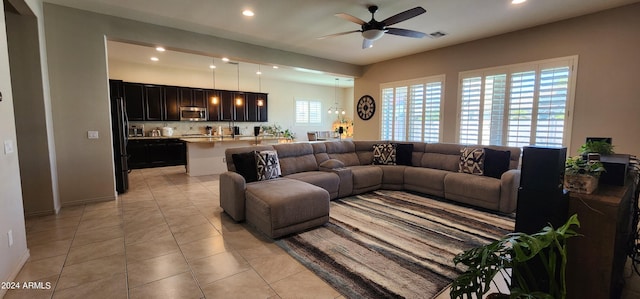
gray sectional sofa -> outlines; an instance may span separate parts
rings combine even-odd
[[[520,177],[519,165],[521,149],[516,147],[494,146],[467,146],[458,144],[413,142],[410,157],[410,165],[373,165],[374,155],[373,146],[387,141],[346,141],[319,142],[278,144],[270,146],[257,146],[227,149],[225,153],[228,171],[220,175],[220,204],[227,214],[236,221],[246,221],[270,237],[275,238],[322,224],[328,220],[329,200],[381,189],[414,191],[482,208],[510,214],[515,211]],[[459,172],[461,151],[465,148],[487,148],[510,152],[508,170],[497,178]],[[275,179],[247,183],[244,177],[236,172],[232,155],[262,150],[276,150],[282,176]]]

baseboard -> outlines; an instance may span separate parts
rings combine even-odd
[[[18,264],[16,267],[6,279],[2,280],[6,282],[11,281],[15,281],[15,279],[29,258],[30,256],[30,252],[28,248],[27,248],[25,252],[20,259]],[[4,298],[5,295],[7,291],[8,290],[4,288],[0,288],[0,298]]]
[[[111,201],[115,200],[117,198],[114,196],[109,196],[107,197],[102,197],[90,199],[78,200],[79,201],[66,202],[62,203],[62,207],[68,207],[86,204],[97,203]]]

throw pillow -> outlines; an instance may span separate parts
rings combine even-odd
[[[322,169],[335,169],[344,167],[344,163],[342,161],[335,159],[329,159],[319,164],[319,168]]]
[[[500,179],[502,174],[508,170],[509,170],[510,158],[511,154],[510,151],[506,151],[496,150],[488,148],[484,148],[484,154],[485,152],[484,161],[484,175],[495,178]]]
[[[461,156],[459,166],[459,172],[472,174],[479,175],[483,175],[484,151],[482,148],[472,148],[466,147],[461,150]]]
[[[268,150],[257,152],[256,151],[255,156],[256,164],[255,165],[257,173],[257,179],[258,181],[273,179],[278,177],[281,175],[281,171],[278,158],[276,151]]]
[[[251,151],[246,153],[232,154],[232,159],[237,173],[243,176],[247,183],[257,181],[257,175],[256,164],[255,151]]]
[[[384,143],[382,144],[373,144],[373,164],[378,165],[396,165],[396,147],[394,143]]]
[[[403,165],[412,166],[412,154],[414,145],[412,144],[396,143],[396,164],[399,165]]]

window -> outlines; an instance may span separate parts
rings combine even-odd
[[[322,120],[322,110],[320,101],[308,100],[296,100],[295,109],[295,120],[296,124],[303,124],[316,125],[321,124]]]
[[[570,138],[570,126],[571,122],[569,110],[573,103],[572,96],[575,84],[574,70],[577,63],[577,56],[569,57],[461,73],[458,141],[463,144],[504,145],[519,147],[534,144],[542,146],[559,147],[567,143]]]
[[[381,127],[381,140],[387,140],[425,142],[439,142],[441,133],[441,105],[443,89],[444,75],[406,81],[382,84]]]

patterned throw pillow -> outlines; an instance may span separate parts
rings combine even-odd
[[[393,143],[384,143],[382,144],[373,144],[373,164],[378,165],[396,165],[396,145]]]
[[[461,150],[461,156],[459,166],[459,172],[472,174],[479,175],[483,175],[484,169],[483,162],[484,164],[484,150],[481,148],[468,148],[468,147]]]
[[[278,158],[276,151],[268,150],[257,152],[255,154],[256,163],[257,177],[258,181],[273,179],[278,177],[281,175],[281,171]]]

